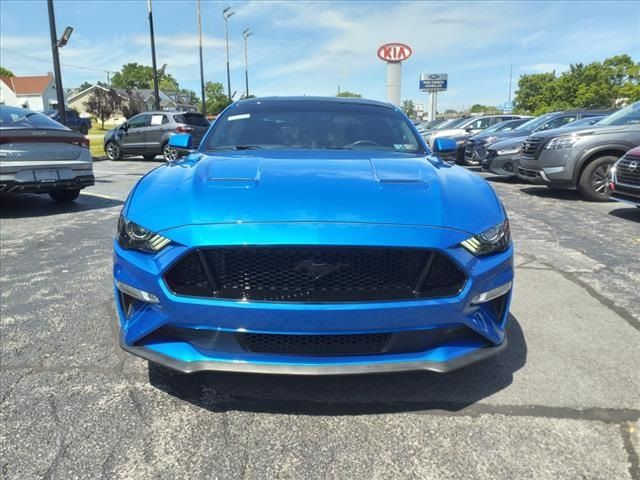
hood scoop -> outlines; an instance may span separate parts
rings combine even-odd
[[[428,183],[430,175],[426,166],[419,162],[399,162],[394,159],[370,159],[375,178],[378,182],[385,183]]]
[[[261,159],[255,158],[239,158],[235,157],[230,159],[221,158],[211,161],[206,173],[206,179],[212,186],[219,187],[225,187],[248,188],[256,186],[259,180],[260,176]]]

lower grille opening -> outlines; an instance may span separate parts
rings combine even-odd
[[[443,254],[432,250],[405,248],[322,246],[273,246],[257,247],[242,246],[208,248],[192,251],[180,259],[164,276],[169,289],[178,295],[228,299],[279,302],[347,302],[397,300],[454,296],[463,288],[466,278],[460,269]]]
[[[350,334],[287,334],[265,333],[238,333],[215,330],[169,326],[164,326],[138,341],[136,345],[143,346],[148,343],[156,343],[182,341],[208,354],[212,352],[245,353],[272,355],[326,356],[370,355],[381,354],[399,354],[425,351],[448,342],[477,337],[476,333],[464,325],[455,325],[436,329],[396,332],[381,332]]]

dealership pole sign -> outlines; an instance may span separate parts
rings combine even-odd
[[[436,118],[437,110],[437,96],[438,92],[443,92],[447,90],[448,84],[448,74],[444,73],[440,74],[420,74],[419,89],[430,94],[429,120],[433,120]]]
[[[448,82],[448,74],[421,74],[419,83],[419,87],[421,91],[428,92],[439,92],[447,90]]]
[[[397,106],[400,106],[401,100],[401,63],[409,58],[412,53],[412,49],[407,45],[400,43],[389,43],[379,47],[377,51],[377,56],[387,64],[386,82],[387,101]]]

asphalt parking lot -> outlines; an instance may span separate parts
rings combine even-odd
[[[495,357],[452,374],[413,373],[369,376],[304,378],[224,374],[165,375],[142,360],[123,353],[118,347],[111,277],[111,243],[121,205],[136,179],[159,163],[131,161],[95,163],[96,185],[84,191],[74,205],[59,205],[32,194],[3,200],[0,211],[1,341],[1,388],[0,471],[3,478],[221,478],[361,478],[640,479],[640,286],[640,210],[617,203],[596,204],[582,201],[577,193],[491,179],[510,215],[517,252],[517,275],[507,350]]]

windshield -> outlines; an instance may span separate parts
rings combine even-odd
[[[537,128],[556,116],[558,114],[552,113],[553,114],[548,114],[536,117],[526,122],[515,129],[515,131],[528,130],[536,130]]]
[[[640,123],[640,102],[635,102],[625,108],[606,117],[598,122],[597,125],[618,125],[635,124]]]
[[[0,108],[0,129],[45,129],[68,130],[66,127],[45,115],[18,108],[6,107]]]
[[[305,100],[295,101],[275,101],[260,101],[237,105],[229,109],[219,118],[202,144],[202,150],[268,148],[291,149],[354,149],[391,151],[405,153],[425,153],[421,143],[413,131],[413,127],[399,111],[383,106],[354,103]]]
[[[432,121],[428,121],[420,123],[417,128],[424,129],[430,129],[444,122],[442,121],[444,120],[430,120]]]
[[[468,119],[468,117],[463,117],[459,118],[451,119],[439,125],[434,129],[438,130],[447,129],[455,127],[462,123]]]

